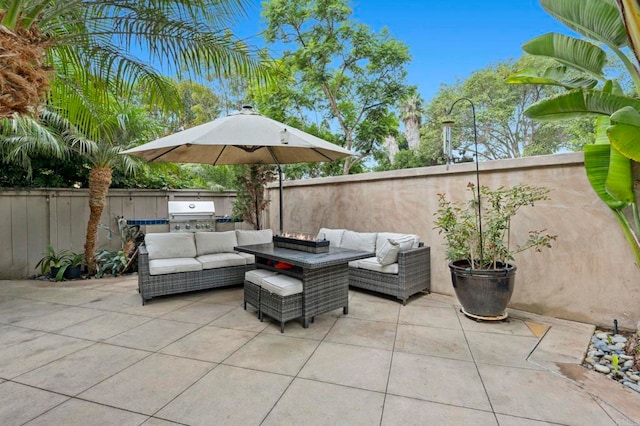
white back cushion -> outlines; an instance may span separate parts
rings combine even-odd
[[[265,230],[236,230],[237,244],[240,246],[258,244],[263,244],[272,243],[273,233],[271,229],[267,229]]]
[[[238,245],[235,231],[228,231],[224,232],[196,232],[195,237],[197,253],[198,256],[209,254],[234,252],[233,248]]]
[[[145,245],[148,251],[150,260],[157,259],[184,258],[195,258],[196,254],[196,247],[193,233],[190,232],[186,233],[150,233],[145,235]]]
[[[401,246],[401,252],[411,248],[417,248],[419,241],[419,236],[414,234],[406,234],[385,232],[381,232],[377,234],[376,249],[380,248],[387,240],[391,239],[395,241],[399,241],[406,242],[409,238],[413,244],[407,248],[405,243]]]
[[[317,239],[320,240],[324,239],[330,241],[330,247],[340,247],[343,236],[345,229],[337,229],[321,228],[317,235]]]
[[[355,250],[360,250],[364,251],[375,252],[376,248],[376,241],[377,233],[367,233],[357,232],[345,230],[342,239],[340,247]]]
[[[392,264],[397,262],[398,257],[398,253],[400,250],[400,244],[392,239],[387,239],[381,246],[379,243],[379,239],[376,248],[376,257],[378,262],[383,266]]]

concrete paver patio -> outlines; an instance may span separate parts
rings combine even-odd
[[[56,283],[37,281],[0,281],[0,424],[5,425],[303,425],[423,425],[427,424],[476,425],[640,425],[640,395],[580,366],[594,326],[512,311],[509,320],[499,323],[477,323],[461,315],[455,298],[434,294],[418,295],[405,306],[393,300],[359,291],[350,292],[350,314],[343,317],[341,309],[319,317],[305,330],[299,321],[288,322],[282,335],[276,322],[258,320],[255,311],[242,309],[242,288],[219,289],[154,299],[142,307],[135,276]]]

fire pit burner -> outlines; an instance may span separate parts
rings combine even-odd
[[[325,253],[329,251],[330,242],[327,240],[318,240],[314,238],[309,238],[308,236],[299,234],[290,236],[286,234],[282,236],[274,235],[273,240],[274,247],[286,248],[301,251],[313,253]]]

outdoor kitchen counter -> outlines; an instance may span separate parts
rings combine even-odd
[[[284,248],[276,247],[271,244],[259,244],[255,245],[237,246],[235,250],[246,253],[253,254],[256,258],[255,267],[270,270],[300,279],[303,284],[303,326],[307,328],[310,320],[317,315],[323,314],[342,307],[344,315],[348,314],[348,293],[349,279],[348,262],[369,257],[375,256],[375,253],[334,247],[330,247],[329,252],[316,254]],[[276,268],[275,262],[284,262],[294,266],[289,269]]]

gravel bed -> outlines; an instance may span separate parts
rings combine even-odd
[[[640,393],[640,349],[638,333],[624,332],[615,333],[608,331],[596,330],[591,340],[584,362],[586,367],[605,375],[631,389]]]

